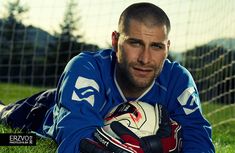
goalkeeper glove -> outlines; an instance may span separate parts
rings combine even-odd
[[[95,151],[91,152],[91,148],[97,148],[97,150],[101,150],[100,153],[105,153],[108,151],[116,153],[168,153],[168,152],[172,153],[176,153],[180,152],[181,146],[181,139],[180,134],[181,126],[175,122],[170,119],[168,114],[166,110],[162,106],[158,107],[159,111],[160,120],[159,129],[155,135],[148,136],[140,138],[127,128],[118,122],[114,122],[110,124],[111,129],[120,139],[115,138],[108,133],[103,128],[99,128],[95,131],[94,136],[96,141],[85,138],[86,144],[85,148],[80,142],[80,148],[83,148],[83,153],[95,153]]]
[[[172,128],[171,132],[168,137],[159,137],[158,134],[141,138],[137,136],[131,131],[120,123],[116,121],[113,121],[110,126],[113,131],[120,139],[115,138],[109,134],[102,128],[97,128],[96,132],[94,134],[95,139],[97,142],[90,140],[86,139],[86,146],[85,148],[83,143],[80,143],[80,148],[82,153],[107,153],[111,152],[116,153],[166,153],[170,152],[172,153],[176,153],[178,152],[177,148],[178,142],[177,144],[178,136],[178,131],[180,127],[177,123],[172,124]]]

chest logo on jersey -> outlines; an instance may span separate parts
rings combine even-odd
[[[99,92],[99,87],[98,85],[94,80],[85,78],[80,76],[79,76],[76,81],[75,86],[75,88],[72,94],[72,100],[80,102],[82,101],[86,101],[92,105],[93,107],[94,105],[94,100],[95,100],[94,98],[95,92]]]
[[[183,107],[183,109],[186,115],[188,115],[194,112],[198,109],[199,109],[199,99],[198,95],[197,95],[195,90],[194,87],[190,87],[186,89],[182,92],[182,93],[177,99],[179,102]]]

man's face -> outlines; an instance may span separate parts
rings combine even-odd
[[[120,33],[118,40],[117,48],[116,52],[117,60],[117,77],[119,81],[118,83],[124,85],[129,84],[133,88],[137,88],[144,89],[149,87],[153,81],[155,77],[159,75],[162,69],[164,61],[168,55],[168,51],[170,43],[167,37],[167,31],[166,26],[147,26],[144,24],[135,20],[131,20],[129,26],[129,33]]]

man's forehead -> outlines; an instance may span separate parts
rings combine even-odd
[[[121,41],[132,41],[149,44],[154,44],[152,43],[157,44],[164,44],[166,45],[168,41],[168,39],[160,39],[162,40],[158,39],[145,39],[141,37],[130,36],[125,34],[120,34],[120,37]]]
[[[120,33],[120,39],[126,40],[130,39],[135,40],[133,39],[138,40],[146,41],[159,42],[163,42],[167,40],[168,40],[167,35],[163,33],[154,32],[150,31],[143,32],[142,30],[142,32],[138,31],[130,31],[130,32],[126,34],[127,33]]]
[[[131,19],[128,21],[128,24],[120,24],[119,26],[119,30],[118,28],[119,32],[121,32],[128,33],[131,28],[135,27],[133,26],[144,25],[144,26],[149,28],[160,27],[164,27],[167,32],[167,26],[165,24],[161,23],[152,22],[152,20],[148,19],[143,20]]]
[[[126,33],[128,35],[141,35],[152,36],[156,36],[167,37],[168,33],[167,34],[167,29],[166,25],[147,25],[144,23],[139,21],[133,20],[132,20],[130,24],[127,32],[123,32]]]

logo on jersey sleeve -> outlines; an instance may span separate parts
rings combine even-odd
[[[182,92],[182,93],[177,99],[179,102],[183,107],[183,109],[186,115],[188,115],[194,112],[198,109],[199,109],[199,101],[200,103],[199,99],[198,95],[197,95],[195,90],[194,87],[190,87],[186,89]]]
[[[79,102],[84,100],[91,104],[93,107],[94,105],[94,100],[95,100],[94,96],[95,92],[99,92],[99,87],[98,85],[94,80],[85,78],[80,76],[79,76],[76,81],[75,85],[75,89],[72,94],[72,100],[77,101]]]

